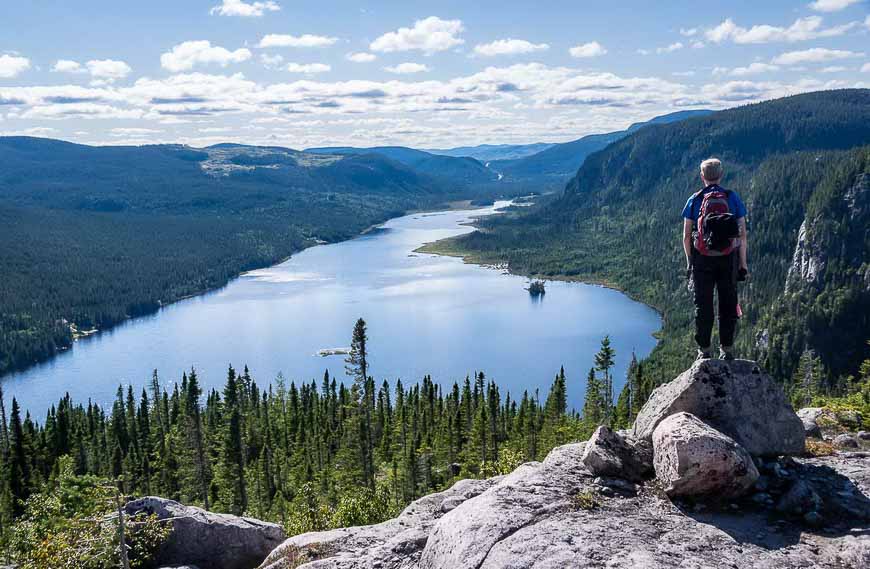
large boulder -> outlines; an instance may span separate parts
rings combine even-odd
[[[250,569],[256,566],[287,537],[279,525],[248,518],[210,512],[197,507],[187,506],[171,500],[157,497],[144,497],[127,503],[125,509],[128,515],[143,513],[156,515],[160,520],[171,520],[172,532],[159,549],[154,560],[156,566],[195,566],[201,569]]]
[[[664,484],[666,493],[670,496],[712,496],[726,498],[740,496],[753,486],[759,475],[750,454],[731,438],[709,426],[693,415],[682,412],[669,416],[658,424],[653,434],[654,465],[657,478]]]
[[[633,431],[635,438],[650,439],[658,425],[668,417],[680,412],[690,413],[736,441],[751,454],[758,456],[797,455],[803,453],[805,443],[804,426],[786,399],[780,387],[752,361],[742,360],[727,361],[713,360],[700,360],[674,380],[655,389],[637,416]]]
[[[595,476],[619,478],[636,482],[642,481],[652,475],[652,449],[646,441],[638,441],[626,438],[604,426],[599,426],[587,443],[581,460],[589,471]]]

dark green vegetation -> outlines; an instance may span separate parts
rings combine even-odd
[[[405,147],[387,147],[360,148],[346,147],[314,148],[306,149],[307,153],[350,156],[381,156],[404,165],[432,178],[449,187],[457,188],[488,187],[498,182],[498,175],[475,158],[445,156]]]
[[[353,237],[370,226],[411,209],[434,206],[452,199],[481,197],[480,193],[437,178],[379,154],[341,156],[310,154],[282,148],[252,147],[226,144],[203,149],[172,145],[136,147],[91,147],[44,139],[13,137],[0,139],[0,307],[0,374],[41,360],[72,344],[71,323],[81,330],[107,328],[129,317],[152,312],[164,304],[220,286],[242,271],[272,264],[305,247],[320,241],[332,242]],[[436,157],[458,165],[457,172],[473,159]]]
[[[604,148],[613,142],[619,140],[648,125],[666,124],[683,120],[693,117],[709,115],[712,111],[704,110],[693,110],[691,111],[681,111],[657,117],[646,122],[632,124],[627,130],[609,133],[589,135],[574,141],[556,144],[535,154],[516,159],[506,160],[493,160],[488,164],[492,169],[504,175],[505,181],[511,183],[533,183],[537,189],[560,189],[569,178],[573,176],[589,155]]]
[[[369,357],[365,321],[356,322],[347,363],[348,386],[327,375],[321,381],[288,385],[280,378],[263,390],[245,369],[239,374],[230,366],[223,390],[203,394],[193,369],[171,388],[155,372],[150,386],[138,393],[121,388],[110,412],[90,404],[73,403],[67,395],[37,424],[13,399],[8,420],[0,390],[0,561],[16,561],[28,569],[53,569],[58,549],[78,536],[96,539],[101,546],[93,552],[67,552],[74,555],[72,564],[63,566],[96,569],[117,567],[117,558],[105,553],[115,535],[111,519],[98,514],[110,510],[105,494],[125,496],[158,495],[228,513],[245,514],[282,523],[290,534],[341,526],[375,523],[395,514],[416,497],[445,488],[460,478],[489,476],[510,472],[523,461],[542,459],[554,446],[587,437],[598,423],[626,426],[654,385],[635,362],[629,374],[630,379],[616,406],[606,403],[611,392],[614,353],[606,337],[595,360],[582,417],[566,408],[567,379],[563,371],[557,374],[548,395],[525,393],[518,399],[501,390],[481,372],[450,388],[443,388],[425,376],[420,384],[376,384]],[[147,524],[134,537],[139,543],[138,555],[145,556],[156,532]],[[105,527],[85,521],[92,519],[110,519]]]
[[[693,355],[691,298],[686,286],[680,212],[688,196],[699,188],[698,163],[711,156],[722,158],[726,169],[724,185],[740,193],[749,210],[749,259],[751,280],[739,288],[744,314],[737,343],[741,354],[761,360],[774,376],[785,382],[810,383],[815,394],[843,394],[852,389],[850,380],[869,353],[865,341],[870,335],[870,147],[864,146],[870,139],[870,90],[846,90],[813,93],[727,110],[673,124],[648,126],[588,157],[561,196],[532,209],[481,221],[483,230],[455,240],[445,248],[484,262],[509,264],[511,271],[532,276],[566,277],[611,284],[662,311],[665,322],[661,341],[647,363],[648,372],[665,381],[686,367]],[[803,354],[818,362],[810,380],[794,377]],[[792,268],[801,224],[807,223],[796,266]]]

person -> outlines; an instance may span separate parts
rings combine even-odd
[[[697,355],[698,359],[712,358],[711,345],[714,318],[714,288],[718,294],[720,359],[730,360],[734,358],[734,340],[739,312],[737,289],[737,281],[748,278],[747,250],[746,209],[738,194],[720,186],[724,172],[721,160],[711,157],[700,164],[700,171],[703,189],[690,196],[682,212],[683,222],[683,244],[687,265],[686,273],[694,292],[695,318],[695,339],[698,348]]]

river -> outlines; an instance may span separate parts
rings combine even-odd
[[[222,387],[229,363],[240,369],[247,363],[256,382],[264,387],[281,372],[287,381],[320,381],[325,370],[344,380],[344,355],[318,356],[318,350],[348,347],[354,322],[361,317],[368,322],[370,369],[379,384],[384,379],[414,383],[427,374],[445,387],[481,370],[515,398],[538,389],[544,399],[555,374],[564,365],[569,382],[569,406],[581,408],[587,374],[603,335],[609,334],[616,351],[616,393],[621,386],[633,350],[640,359],[656,345],[652,335],[662,324],[656,312],[617,291],[598,286],[569,282],[548,282],[544,298],[535,301],[525,289],[527,280],[496,269],[467,264],[456,258],[414,253],[422,244],[472,231],[467,224],[473,216],[494,214],[506,201],[489,208],[408,215],[390,220],[372,232],[352,240],[309,248],[276,266],[243,274],[221,289],[163,307],[154,315],[138,318],[76,342],[73,348],[40,365],[2,378],[8,407],[13,396],[41,422],[48,407],[68,391],[76,402],[92,401],[109,407],[119,384],[133,384],[138,395],[156,367],[166,387],[179,380],[182,372],[194,365],[205,390]]]

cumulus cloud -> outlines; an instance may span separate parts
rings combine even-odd
[[[258,47],[263,48],[278,47],[311,48],[327,47],[336,43],[339,38],[308,34],[304,34],[300,36],[295,36],[288,34],[267,34],[259,42]]]
[[[386,33],[371,42],[370,49],[376,52],[394,52],[418,50],[428,55],[455,47],[464,43],[463,39],[457,36],[464,30],[461,20],[444,20],[438,17],[431,16],[422,20],[416,20],[412,28],[402,27],[395,31]]]
[[[713,73],[715,75],[722,75],[726,74],[734,76],[746,76],[778,71],[780,68],[776,65],[760,62],[755,62],[747,66],[730,69],[722,67],[718,67],[714,68]]]
[[[782,27],[767,25],[755,25],[748,29],[737,25],[730,18],[725,20],[717,26],[706,31],[705,36],[710,42],[721,43],[729,40],[739,44],[756,44],[778,42],[792,42],[803,41],[826,37],[841,36],[860,24],[854,22],[827,28],[822,27],[822,18],[818,16],[810,16],[798,19],[788,27]]]
[[[242,0],[222,0],[221,4],[213,7],[210,11],[211,15],[248,17],[262,17],[266,11],[276,11],[280,10],[280,6],[275,2],[270,0],[264,1],[258,1],[247,3]]]
[[[326,64],[319,63],[301,64],[292,62],[287,64],[286,69],[288,72],[310,74],[322,73],[331,71],[331,66]]]
[[[680,34],[686,37],[691,37],[695,36],[699,33],[699,29],[697,28],[690,28],[688,29],[680,28],[679,33],[680,31]]]
[[[52,72],[71,73],[85,73],[88,71],[77,61],[61,59],[56,61],[51,70]]]
[[[656,48],[656,53],[658,54],[671,53],[680,50],[684,48],[684,44],[681,42],[675,42],[667,46]]]
[[[813,10],[821,12],[834,12],[842,10],[861,1],[862,0],[815,0],[808,5]]]
[[[476,55],[489,57],[503,55],[516,55],[548,50],[550,46],[545,43],[535,44],[526,40],[509,38],[505,39],[496,40],[490,43],[476,45],[473,50]]]
[[[232,51],[219,46],[212,46],[209,40],[196,40],[184,42],[173,47],[171,51],[161,55],[161,63],[162,67],[172,72],[187,71],[200,64],[217,64],[224,67],[231,63],[238,63],[251,59],[251,51],[245,48],[240,48]]]
[[[124,78],[133,70],[127,63],[123,61],[108,59],[103,60],[91,60],[86,63],[87,69],[91,76],[97,79],[103,79],[111,81]]]
[[[863,73],[870,73],[870,63],[866,63],[861,67],[860,71]]]
[[[863,53],[841,50],[822,48],[811,48],[811,49],[787,52],[781,54],[773,59],[772,63],[780,65],[794,65],[806,63],[818,63],[844,59],[862,57]]]
[[[29,58],[13,55],[5,54],[0,56],[0,78],[13,78],[30,68],[31,64]]]
[[[413,62],[407,62],[392,66],[382,68],[387,72],[397,74],[409,74],[429,71],[429,67],[427,65]]]
[[[572,57],[579,58],[590,58],[605,55],[608,50],[596,41],[581,44],[573,47],[569,49],[569,52]]]
[[[349,61],[357,63],[366,63],[374,61],[378,58],[376,55],[366,52],[356,52],[352,53],[348,53],[345,58]]]

